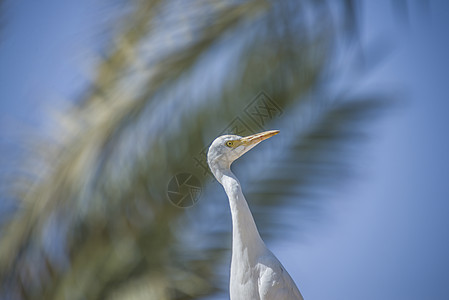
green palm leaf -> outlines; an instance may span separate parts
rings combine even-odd
[[[217,273],[229,245],[227,239],[230,228],[226,222],[210,226],[218,218],[226,218],[227,206],[219,193],[186,210],[176,207],[168,200],[167,189],[170,179],[180,172],[195,174],[202,187],[215,188],[210,176],[203,168],[207,146],[222,130],[232,130],[246,123],[246,131],[255,131],[292,117],[289,111],[306,104],[315,109],[314,124],[284,132],[290,136],[284,157],[275,163],[283,170],[250,182],[248,190],[256,216],[263,229],[282,228],[268,211],[274,206],[302,207],[293,200],[326,183],[323,174],[333,179],[335,173],[323,171],[323,165],[337,171],[346,151],[344,147],[364,125],[363,121],[384,104],[376,99],[353,101],[336,100],[333,106],[317,97],[319,89],[331,82],[329,75],[337,44],[342,35],[353,35],[356,25],[353,1],[339,2],[346,20],[343,27],[327,2],[291,1],[279,2],[249,1],[194,1],[184,6],[175,6],[172,2],[134,1],[106,55],[99,63],[91,84],[79,96],[72,108],[59,114],[51,140],[36,138],[31,153],[34,160],[24,166],[29,176],[9,192],[18,200],[19,207],[2,227],[0,255],[1,294],[7,298],[36,299],[191,299],[215,293],[224,287],[223,280]],[[278,110],[263,112],[269,118],[263,122],[252,111],[261,91]]]

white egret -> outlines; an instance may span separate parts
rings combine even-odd
[[[245,137],[234,135],[226,135],[216,138],[209,148],[207,156],[209,167],[218,181],[222,184],[229,200],[232,219],[232,252],[230,276],[230,300],[272,300],[303,299],[295,283],[280,262],[266,246],[260,236],[238,180],[230,169],[231,163],[262,141],[277,134],[279,130],[273,130]]]

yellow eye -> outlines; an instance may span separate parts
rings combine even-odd
[[[226,146],[231,147],[233,146],[233,142],[231,141],[227,141],[226,144]]]

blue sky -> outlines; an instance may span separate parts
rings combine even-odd
[[[412,5],[409,27],[403,25],[391,11],[388,1],[365,1],[364,13],[365,19],[362,31],[362,40],[365,44],[380,36],[392,42],[393,50],[384,62],[367,78],[359,89],[369,91],[393,88],[406,101],[403,105],[385,118],[377,127],[373,141],[369,145],[365,161],[360,161],[361,178],[347,186],[329,208],[332,218],[327,224],[311,231],[306,242],[286,242],[272,245],[273,250],[287,266],[300,285],[306,298],[313,299],[447,299],[449,292],[449,166],[448,115],[449,41],[447,31],[449,27],[449,3],[442,1],[430,1],[430,14],[422,13],[417,5]]]
[[[362,176],[342,189],[326,210],[330,219],[308,233],[306,240],[273,241],[269,246],[287,268],[307,299],[446,299],[449,292],[449,145],[448,136],[449,54],[449,3],[445,1],[430,1],[430,14],[420,13],[419,5],[411,5],[409,27],[397,20],[387,0],[364,2],[364,20],[361,33],[362,47],[379,38],[386,38],[392,44],[392,51],[378,68],[374,70],[357,89],[371,91],[393,88],[406,101],[381,121],[374,130],[375,134],[363,157],[368,158],[358,163]],[[70,97],[83,81],[84,71],[88,70],[90,64],[84,60],[92,45],[96,33],[90,31],[101,23],[100,11],[89,1],[66,1],[47,0],[38,2],[6,2],[5,20],[7,25],[0,34],[0,124],[2,131],[2,140],[12,137],[17,119],[30,124],[43,124],[44,109],[58,102],[59,98]]]
[[[39,4],[28,1],[5,1],[3,8],[3,18],[5,27],[0,33],[0,94],[1,103],[0,110],[0,125],[18,118],[22,121],[30,123],[41,123],[42,114],[50,104],[58,103],[58,98],[67,97],[79,88],[83,81],[83,68],[87,68],[88,64],[84,60],[92,49],[93,39],[96,35],[96,25],[100,21],[96,18],[94,6],[85,0],[73,2],[69,1],[43,0]]]

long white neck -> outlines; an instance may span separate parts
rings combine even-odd
[[[219,168],[214,170],[214,174],[218,180],[223,186],[229,200],[232,219],[233,235],[233,243],[232,247],[233,251],[233,256],[245,253],[252,257],[256,256],[266,248],[260,236],[250,210],[243,194],[239,181],[231,171],[229,167]]]

